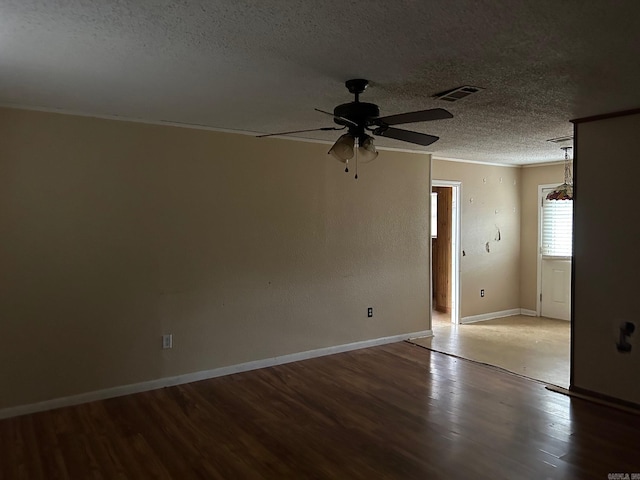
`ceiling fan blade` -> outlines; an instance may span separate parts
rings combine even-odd
[[[287,135],[291,134],[318,131],[342,130],[347,127],[338,128],[340,127],[323,127],[321,128],[309,129],[292,131],[266,134],[256,136],[256,138],[262,138],[272,136]]]
[[[334,117],[334,119],[338,119],[352,126],[358,127],[357,123],[344,117],[337,116],[330,112],[325,111],[315,108],[314,110],[327,115]]]
[[[399,140],[424,146],[430,145],[439,139],[439,137],[406,130],[390,127],[385,129],[381,128],[373,131],[374,135],[391,138]]]
[[[434,108],[436,109],[431,109],[405,113],[382,117],[375,119],[375,124],[395,125],[402,124],[429,121],[453,118],[452,114],[446,110],[441,108]]]

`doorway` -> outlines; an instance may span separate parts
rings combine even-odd
[[[504,318],[497,318],[476,323],[460,324],[459,313],[450,319],[444,314],[432,308],[431,336],[411,340],[417,345],[477,362],[496,366],[512,372],[565,388],[569,385],[570,322],[524,315],[515,315]],[[451,222],[457,229],[456,235],[452,234],[451,256],[452,260],[451,275],[456,277],[456,286],[452,280],[452,288],[457,295],[460,290],[460,261],[462,253],[460,239],[461,230],[459,208],[452,208],[451,216],[457,215],[456,220]],[[435,247],[432,251],[432,283],[437,290],[437,280],[434,276],[438,266],[438,255]],[[461,207],[461,183],[457,183],[457,192],[451,189],[452,206]],[[437,187],[451,186],[450,182],[432,180],[432,190],[438,193]],[[448,217],[446,210],[439,204],[444,201],[445,195],[438,197],[438,214]],[[452,302],[452,311],[455,307],[460,312],[459,296],[456,302]],[[437,236],[440,237],[441,224],[437,224]],[[437,292],[432,305],[437,305]],[[538,192],[540,200],[543,192]],[[571,289],[565,286],[567,293]]]
[[[438,207],[432,209],[432,247],[432,306],[432,316],[436,315],[440,318],[447,316],[453,324],[460,323],[460,214],[461,182],[457,181],[437,180],[432,180],[432,204]]]
[[[490,365],[540,381],[565,388],[569,386],[570,344],[570,323],[565,321],[522,315],[509,316],[480,322],[458,325],[438,321],[437,317],[433,324],[433,335],[410,340],[415,344],[432,350],[483,364]]]
[[[571,273],[572,251],[573,209],[573,200],[547,200],[546,196],[554,189],[555,185],[540,185],[538,191],[539,218],[538,247],[538,277],[537,316],[570,321],[571,315]]]

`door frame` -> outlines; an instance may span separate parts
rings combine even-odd
[[[542,208],[544,199],[543,194],[543,189],[552,189],[558,186],[557,182],[552,184],[546,184],[538,185],[537,213],[538,221],[537,250],[537,282],[536,305],[536,316],[540,318],[542,305],[541,299],[542,289]],[[573,309],[573,305],[571,305],[571,309]]]
[[[452,187],[452,239],[451,246],[452,250],[451,255],[451,323],[460,324],[460,282],[461,248],[460,236],[461,228],[461,217],[460,213],[462,193],[462,181],[457,181],[432,179],[430,192],[435,187]],[[430,260],[430,274],[432,279],[433,274]]]

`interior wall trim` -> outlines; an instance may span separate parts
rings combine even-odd
[[[537,312],[534,310],[526,309],[522,308],[520,313],[521,315],[530,316],[537,316]]]
[[[548,385],[546,388],[551,391],[573,397],[578,398],[621,410],[633,414],[640,415],[640,404],[631,402],[595,392],[588,389],[584,389],[579,387],[571,386],[567,389],[558,386]]]
[[[252,131],[231,129],[192,123],[175,121],[141,118],[105,114],[91,113],[82,111],[7,103],[0,103],[0,108],[40,112],[91,118],[161,126],[166,126],[216,132],[221,133],[234,134],[254,137],[268,132],[256,132]],[[273,135],[271,138],[275,139],[329,145],[333,145],[334,140],[325,140],[302,137],[297,137],[282,135]],[[406,148],[394,147],[376,146],[377,150],[383,151],[398,152],[423,155],[430,155],[431,151],[418,150]],[[500,166],[510,166],[517,167],[517,165],[494,164]],[[484,164],[482,162],[473,162],[468,162]]]
[[[640,107],[632,109],[602,114],[579,118],[570,120],[573,124],[582,123],[596,121],[613,118],[630,115],[640,114]],[[574,145],[577,143],[574,134]]]
[[[524,168],[533,168],[546,167],[556,165],[564,165],[564,160],[557,160],[559,161],[554,161],[543,163],[539,163],[522,165],[521,167]]]
[[[415,338],[433,336],[432,329],[415,332],[361,341],[268,358],[219,368],[152,380],[139,383],[120,386],[34,403],[19,406],[0,409],[0,419],[8,418],[111,398],[213,378],[273,366],[329,355],[408,340]]]
[[[461,163],[477,164],[479,165],[492,166],[512,168],[520,168],[524,166],[517,164],[512,164],[493,162],[488,162],[472,160],[468,160],[456,158],[435,156],[432,153],[432,160],[444,161],[448,162]]]
[[[522,308],[516,308],[507,310],[492,312],[477,315],[462,317],[460,321],[461,324],[466,324],[473,323],[499,318],[522,314]]]

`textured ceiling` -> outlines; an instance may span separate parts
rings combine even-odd
[[[0,0],[0,104],[53,109],[89,114],[186,123],[251,132],[271,132],[330,126],[332,121],[312,108],[330,109],[353,98],[344,87],[345,79],[364,77],[372,82],[361,100],[379,104],[382,115],[444,106],[455,115],[454,119],[405,126],[415,130],[441,136],[441,140],[425,149],[440,157],[513,164],[539,163],[562,159],[561,149],[545,140],[572,134],[571,118],[640,107],[640,2],[636,0],[600,1],[569,0],[535,1],[495,0],[313,1],[263,0],[203,1],[187,0]],[[462,85],[482,86],[484,91],[452,104],[434,99],[433,94]],[[376,145],[426,150],[419,146],[378,138]],[[334,140],[338,132],[300,134],[303,138]]]

